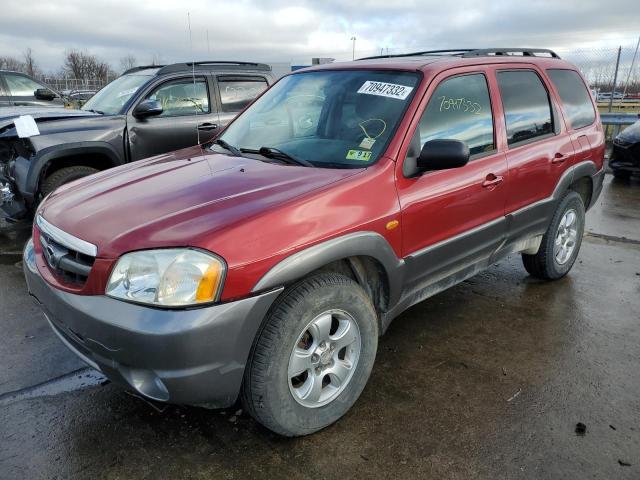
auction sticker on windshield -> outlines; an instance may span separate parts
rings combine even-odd
[[[356,93],[374,95],[398,99],[402,100],[406,99],[413,89],[413,87],[406,86],[382,82],[370,81],[366,81]]]
[[[346,156],[346,159],[353,160],[367,161],[371,159],[371,152],[369,151],[355,150],[349,150]]]

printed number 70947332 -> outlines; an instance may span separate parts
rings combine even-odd
[[[471,114],[480,114],[482,108],[480,104],[464,97],[456,98],[448,98],[445,96],[440,96],[441,101],[439,111],[448,110],[456,110],[470,113]]]

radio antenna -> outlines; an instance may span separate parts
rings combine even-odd
[[[200,138],[197,119],[198,113],[198,106],[196,94],[196,89],[195,66],[195,59],[193,51],[192,35],[190,19],[190,12],[188,12],[188,25],[190,45],[190,51],[192,58],[192,66],[193,92],[194,97],[193,101],[195,106],[196,127],[197,141],[197,145],[200,145]]]

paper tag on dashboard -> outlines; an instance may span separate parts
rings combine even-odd
[[[27,138],[33,136],[40,135],[38,127],[34,119],[31,115],[23,115],[13,120],[17,133],[19,138]]]
[[[413,89],[413,87],[406,86],[382,82],[370,81],[366,81],[356,93],[362,94],[366,94],[398,99],[402,100],[406,99]]]
[[[363,139],[359,146],[362,148],[369,150],[370,150],[375,142],[375,139],[367,137]]]

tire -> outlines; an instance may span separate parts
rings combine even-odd
[[[91,167],[83,166],[72,166],[59,169],[47,177],[42,184],[41,193],[42,198],[55,190],[62,185],[81,178],[97,173],[99,170]]]
[[[578,255],[584,233],[585,219],[585,208],[581,196],[573,191],[569,191],[562,199],[555,211],[549,226],[542,239],[538,252],[534,255],[522,254],[522,258],[525,269],[532,276],[547,280],[553,280],[561,278],[570,271]],[[574,212],[575,216],[575,236],[572,251],[564,250],[565,256],[555,250],[556,241],[560,233],[560,224],[570,212]],[[570,234],[560,239],[569,238]]]
[[[378,337],[377,315],[369,297],[355,281],[343,275],[326,273],[309,277],[288,288],[272,307],[256,339],[245,373],[241,395],[244,408],[260,423],[270,430],[285,436],[300,436],[315,432],[335,422],[347,412],[360,396],[370,375],[376,356]],[[316,338],[315,320],[319,322],[330,314],[331,336],[323,355],[308,355],[310,359],[316,358],[318,367],[309,369],[294,378],[289,373],[295,350],[304,354],[321,351]],[[333,342],[343,331],[359,333],[359,341],[351,343],[349,347],[341,347],[340,342]],[[331,372],[351,362],[352,368],[342,384],[335,382]],[[307,384],[319,385],[320,397],[315,402],[312,387],[307,399],[301,398]],[[359,356],[355,357],[356,347],[359,347]],[[316,378],[322,378],[321,383],[314,383]],[[348,323],[350,330],[342,328]],[[334,358],[326,364],[328,357]],[[337,345],[333,350],[330,345]]]
[[[612,169],[613,174],[615,178],[620,179],[626,179],[630,178],[632,174],[630,171],[622,169]]]

